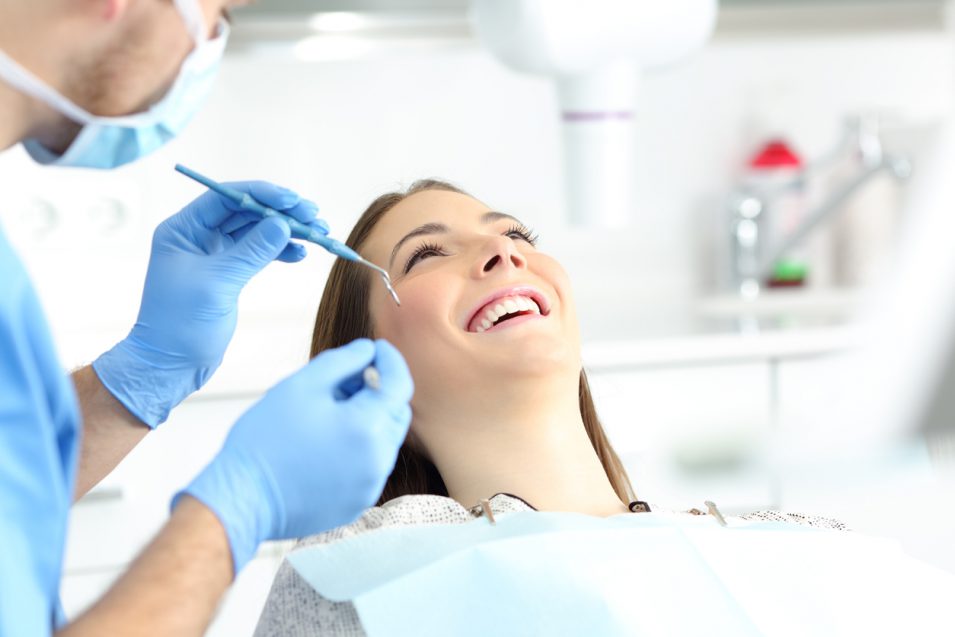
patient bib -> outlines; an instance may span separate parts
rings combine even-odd
[[[599,518],[571,513],[518,512],[500,515],[495,525],[482,518],[465,524],[384,528],[329,544],[315,545],[290,553],[288,561],[319,594],[334,601],[352,601],[368,635],[603,635],[723,635],[746,636],[951,634],[943,609],[955,596],[955,576],[907,557],[893,541],[778,522],[733,522],[721,528],[712,517],[656,513]]]

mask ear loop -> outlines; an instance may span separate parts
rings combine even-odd
[[[173,0],[174,5],[182,18],[187,30],[195,42],[197,47],[209,39],[205,18],[198,0]]]
[[[0,74],[12,87],[23,93],[41,101],[52,108],[58,110],[69,119],[79,124],[87,124],[94,120],[95,116],[60,94],[31,72],[0,50],[0,62],[3,68]]]

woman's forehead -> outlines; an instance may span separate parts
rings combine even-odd
[[[426,190],[406,197],[383,215],[371,233],[367,244],[370,252],[389,251],[404,236],[419,226],[430,223],[444,224],[452,228],[462,224],[480,224],[481,215],[489,210],[486,205],[467,195],[451,191],[435,190]]]
[[[424,223],[435,222],[450,224],[456,221],[467,222],[477,218],[489,209],[484,204],[467,195],[451,191],[437,190],[426,190],[407,197],[386,213],[385,218],[390,220],[397,230],[406,232]]]

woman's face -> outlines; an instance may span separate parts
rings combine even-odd
[[[376,336],[386,338],[404,354],[416,383],[414,405],[418,414],[422,406],[446,402],[464,387],[495,392],[504,387],[520,387],[519,379],[563,375],[575,384],[581,367],[578,325],[567,274],[555,260],[533,247],[534,236],[516,218],[496,212],[467,195],[431,189],[407,197],[383,216],[362,248],[362,255],[389,271],[402,304],[398,308],[375,277],[368,302]]]

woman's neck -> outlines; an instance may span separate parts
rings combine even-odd
[[[540,383],[536,385],[534,395],[512,391],[513,400],[487,401],[439,419],[434,417],[420,423],[416,413],[416,428],[426,434],[428,450],[445,482],[450,496],[468,508],[498,493],[507,493],[519,496],[540,511],[570,511],[604,516],[627,512],[626,504],[617,496],[589,439],[580,414],[576,380],[557,391],[542,395]]]

